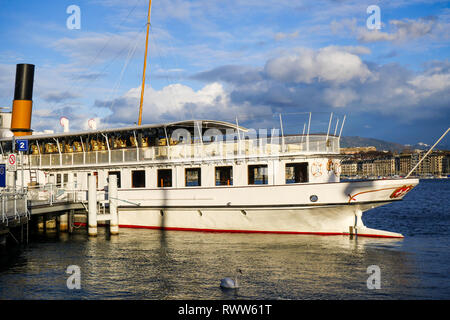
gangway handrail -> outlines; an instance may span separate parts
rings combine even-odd
[[[109,198],[111,199],[118,200],[123,202],[132,204],[136,206],[140,206],[142,204],[138,203],[135,203],[131,201],[118,198],[112,197]]]

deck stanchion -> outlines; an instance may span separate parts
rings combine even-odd
[[[117,187],[117,176],[115,175],[109,175],[109,186],[108,190],[109,196],[108,195],[109,200],[110,222],[110,234],[113,235],[117,235],[119,232],[118,214],[117,207],[117,200],[118,196]]]
[[[96,177],[93,175],[89,175],[88,186],[88,235],[91,236],[97,236],[97,204],[96,181]]]

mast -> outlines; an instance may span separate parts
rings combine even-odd
[[[145,56],[143,70],[143,76],[141,92],[140,104],[139,113],[138,125],[140,126],[142,121],[142,112],[144,93],[145,82],[146,66],[147,57],[148,45],[148,41],[150,22],[151,10],[151,6],[152,0],[149,0],[148,16],[147,21],[147,32],[146,37]]]

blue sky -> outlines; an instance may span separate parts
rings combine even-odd
[[[244,125],[269,128],[277,126],[278,112],[282,112],[285,130],[293,133],[302,131],[306,116],[302,113],[312,111],[317,130],[326,131],[329,113],[333,112],[335,120],[347,116],[343,134],[369,137],[407,144],[422,142],[432,144],[450,124],[450,27],[450,2],[425,0],[371,1],[322,0],[314,1],[277,0],[206,1],[166,0],[153,1],[143,123],[149,123],[197,118],[233,121],[237,116]],[[88,119],[95,118],[99,127],[116,127],[132,125],[137,122],[145,42],[145,30],[148,0],[57,0],[52,1],[0,0],[0,107],[10,107],[14,89],[15,64],[20,63],[36,64],[32,127],[36,130],[51,129],[62,132],[59,120],[62,115],[69,118],[72,131],[86,128]],[[365,22],[372,15],[366,11],[371,4],[380,7],[381,30],[370,30]],[[65,12],[71,4],[80,7],[80,29],[67,29],[66,21],[72,15]],[[448,137],[442,143],[450,145]]]

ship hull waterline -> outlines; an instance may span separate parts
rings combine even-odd
[[[208,232],[259,233],[289,234],[340,235],[353,235],[369,237],[403,238],[403,234],[365,227],[362,218],[363,212],[400,200],[418,183],[418,179],[399,179],[374,181],[274,186],[262,186],[242,188],[227,188],[228,196],[216,188],[198,188],[197,192],[190,189],[142,190],[139,194],[131,190],[123,190],[119,198],[126,196],[128,200],[136,203],[119,206],[119,228],[136,228]],[[317,196],[323,202],[311,203],[310,194]],[[203,197],[198,191],[203,190]]]

